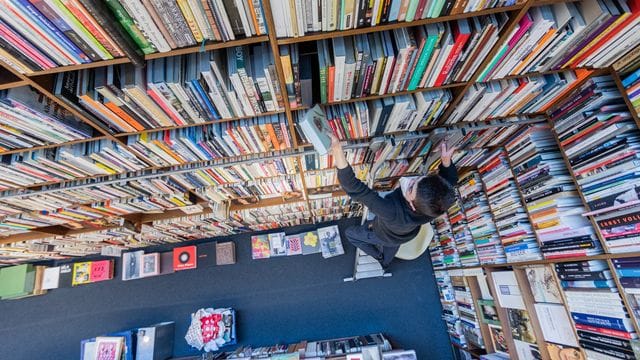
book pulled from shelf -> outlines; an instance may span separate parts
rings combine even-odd
[[[636,251],[640,249],[639,234],[633,215],[640,207],[640,197],[637,184],[640,179],[638,168],[640,152],[640,133],[629,112],[613,79],[608,76],[590,78],[571,98],[555,107],[551,113],[551,118],[561,146],[571,166],[581,193],[595,221],[609,251],[613,253]]]
[[[139,158],[143,159],[153,166],[169,166],[251,154],[262,154],[274,151],[287,149],[292,147],[291,135],[284,115],[271,115],[271,116],[231,122],[211,124],[203,127],[184,128],[129,136],[127,140],[127,145]]]
[[[564,162],[558,146],[548,125],[540,124],[525,127],[517,133],[505,145],[516,180],[519,186],[534,229],[542,245],[541,250],[546,258],[555,258],[577,256],[594,255],[602,252],[600,244],[591,227],[588,219],[580,216],[585,210]]]
[[[270,51],[265,44],[230,48],[225,51],[205,52],[174,57],[150,60],[145,70],[128,64],[56,74],[53,92],[59,99],[88,115],[95,123],[111,133],[133,133],[156,128],[189,126],[217,120],[243,118],[281,111],[283,107]]]
[[[483,184],[486,190],[489,204],[508,262],[520,261],[537,260],[541,258],[540,251],[534,232],[522,202],[506,152],[502,149],[498,149],[489,156],[480,164],[478,169],[481,175]]]
[[[418,20],[479,11],[485,9],[516,5],[521,2],[510,0],[492,2],[470,1],[446,1],[442,0],[433,2],[401,0],[386,1],[382,0],[367,1],[363,0],[350,1],[343,4],[328,0],[314,0],[302,3],[291,0],[276,0],[271,3],[271,8],[275,25],[275,31],[278,38],[295,37],[302,37],[310,33],[337,31],[367,27],[398,22],[410,22]]]
[[[533,114],[545,111],[558,100],[563,98],[584,79],[592,73],[588,70],[577,70],[575,71],[567,71],[544,75],[535,75],[518,79],[498,80],[485,83],[476,83],[466,92],[461,102],[452,113],[446,124],[451,124],[463,121],[487,120],[521,114]]]
[[[4,190],[35,185],[45,183],[54,183],[91,176],[102,175],[112,175],[132,171],[141,170],[148,166],[120,144],[110,140],[99,140],[89,142],[12,154],[2,156],[2,163],[0,167],[7,176],[0,181],[0,189]]]
[[[561,284],[567,301],[567,305],[578,335],[578,342],[583,349],[599,354],[621,358],[634,358],[633,352],[629,343],[629,339],[636,339],[637,335],[632,324],[632,318],[625,308],[624,304],[615,284],[611,278],[611,273],[607,262],[602,260],[593,260],[579,263],[559,263],[554,265],[560,278],[573,279],[577,280],[562,280]],[[597,280],[581,280],[583,279],[599,279]]]

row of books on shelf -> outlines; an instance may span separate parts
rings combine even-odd
[[[453,124],[462,121],[468,121],[487,120],[525,114],[533,114],[546,111],[551,106],[565,96],[583,80],[592,73],[588,70],[569,71],[560,72],[544,75],[535,75],[518,79],[498,80],[485,83],[475,83],[465,94],[463,98],[446,122],[448,124]]]
[[[236,221],[243,224],[249,229],[255,231],[270,230],[285,227],[295,226],[310,223],[311,214],[305,201],[293,201],[278,205],[253,207],[236,210],[232,210],[229,217],[232,221]]]
[[[318,171],[335,167],[334,161],[336,161],[331,154],[320,155],[316,153],[314,154],[309,154],[304,156],[302,166],[305,172],[309,172]],[[352,165],[356,165],[367,164],[371,162],[373,154],[368,147],[361,147],[353,149],[345,149],[345,157],[348,163]]]
[[[640,201],[637,185],[640,175],[637,171],[638,159],[638,130],[612,78],[607,76],[592,78],[580,88],[573,101],[560,104],[551,113],[551,120],[561,146],[577,182],[578,188],[594,218],[608,251],[612,253],[634,251],[638,250],[637,212]]]
[[[622,86],[626,89],[627,95],[632,105],[635,110],[636,114],[640,113],[640,67],[633,72],[628,75],[622,79]]]
[[[281,256],[308,255],[317,253],[321,253],[324,258],[328,258],[344,254],[344,250],[338,226],[333,224],[332,226],[317,228],[317,230],[309,231],[298,234],[287,235],[283,232],[279,232],[260,235],[251,235],[252,257],[255,260]]]
[[[309,49],[310,52],[317,52],[318,63],[300,55],[298,63],[294,57],[284,59],[284,68],[293,70],[293,76],[287,76],[287,85],[289,96],[295,91],[297,96],[303,87],[299,85],[295,75],[310,72],[319,73],[318,84],[312,85],[319,90],[320,97],[314,100],[324,103],[336,102],[373,95],[381,95],[417,89],[438,87],[443,85],[468,81],[497,41],[499,32],[508,19],[504,14],[492,15],[410,28],[401,28],[392,30],[318,41],[315,49]],[[281,52],[287,54],[300,52],[303,45],[294,44],[281,46]],[[311,65],[314,69],[307,69]]]
[[[306,3],[301,3],[290,0],[277,0],[271,2],[276,35],[280,38],[291,37],[300,37],[310,33],[352,29],[398,22],[409,22],[418,20],[479,11],[485,9],[514,5],[518,3],[512,0],[483,2],[479,1],[457,1],[381,0],[369,1],[359,0],[343,3],[332,0],[316,0]]]
[[[483,81],[532,72],[542,72],[554,69],[567,68],[603,68],[613,65],[617,70],[634,61],[637,56],[632,50],[640,43],[640,37],[628,35],[636,31],[640,24],[640,4],[634,0],[622,0],[609,3],[601,0],[588,0],[574,3],[560,3],[549,6],[532,7],[514,28],[486,68],[480,74],[479,81]]]
[[[225,50],[150,60],[145,70],[130,64],[119,65],[61,73],[55,76],[53,92],[59,99],[94,118],[96,123],[112,133],[128,133],[163,127],[188,126],[218,120],[256,116],[262,114],[284,110],[281,90],[276,76],[270,49],[264,44],[229,48]]]
[[[309,172],[305,173],[305,184],[308,189],[327,187],[338,184],[337,168],[330,168],[321,171]],[[359,165],[353,165],[351,166],[357,178],[366,182],[369,175],[370,165],[368,164],[363,164]]]
[[[177,2],[169,1],[109,1],[98,4],[87,1],[64,1],[48,2],[31,0],[7,2],[0,18],[0,26],[2,37],[0,59],[20,73],[28,73],[63,66],[80,64],[123,57],[127,57],[141,65],[140,55],[158,52],[167,52],[173,49],[196,45],[209,41],[227,41],[242,37],[267,34],[267,30],[261,1],[236,2],[232,1]]]

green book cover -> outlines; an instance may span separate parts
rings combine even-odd
[[[105,0],[106,4],[111,10],[114,14],[118,21],[134,41],[140,48],[144,54],[149,54],[154,53],[158,50],[146,39],[139,29],[135,24],[132,19],[120,3],[116,0]]]
[[[27,295],[33,291],[35,283],[35,270],[31,264],[13,266],[0,269],[0,299],[8,299]]]
[[[419,4],[419,0],[411,0],[411,1],[408,8],[406,17],[405,21],[408,22],[413,21],[414,19],[418,4]]]
[[[429,33],[422,52],[419,58],[414,72],[407,89],[410,91],[416,89],[419,84],[421,79],[424,74],[425,69],[430,59],[437,42],[439,38],[438,33],[433,34]]]
[[[496,64],[503,56],[506,52],[508,47],[508,44],[504,44],[501,48],[499,52],[495,55],[490,64],[484,69],[479,78],[477,81],[480,82],[484,81],[485,78],[490,71],[494,68]]]
[[[429,15],[428,17],[435,18],[439,17],[445,3],[445,0],[437,0],[432,2],[432,7],[430,8]]]

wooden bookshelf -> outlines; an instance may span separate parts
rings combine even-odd
[[[171,57],[176,56],[189,54],[223,49],[233,47],[261,43],[269,41],[269,37],[265,35],[258,36],[254,36],[225,42],[207,42],[202,45],[175,49],[168,52],[158,52],[145,55],[143,59],[148,60]]]
[[[28,151],[33,151],[53,148],[83,143],[88,142],[97,141],[107,139],[107,136],[95,136],[97,137],[92,137],[84,139],[80,139],[61,143],[50,144],[39,146],[9,150],[4,152],[0,151],[0,155],[6,155],[20,153]]]
[[[122,64],[131,63],[130,59],[125,57],[118,58],[109,60],[98,61],[82,64],[56,67],[51,69],[36,71],[27,74],[28,77],[36,77],[44,75],[55,74],[65,72],[81,70],[93,68],[103,67]]]
[[[635,108],[632,104],[628,96],[627,89],[626,90],[622,84],[622,81],[619,74],[610,66],[609,72],[614,80],[619,91],[628,108],[631,115],[635,121],[639,129],[640,127],[640,116],[637,112]]]

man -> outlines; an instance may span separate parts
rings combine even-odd
[[[401,244],[412,240],[418,233],[422,225],[431,221],[445,212],[455,201],[453,186],[457,183],[458,179],[456,168],[451,162],[451,158],[456,148],[448,148],[444,142],[441,147],[441,163],[438,175],[404,177],[399,180],[400,186],[383,198],[357,178],[345,157],[342,146],[336,136],[331,136],[331,150],[338,173],[338,179],[345,192],[355,201],[359,202],[368,207],[369,211],[376,215],[375,220],[367,221],[364,225],[349,227],[345,233],[347,238],[351,243],[379,261],[385,270],[388,267],[398,250]]]

